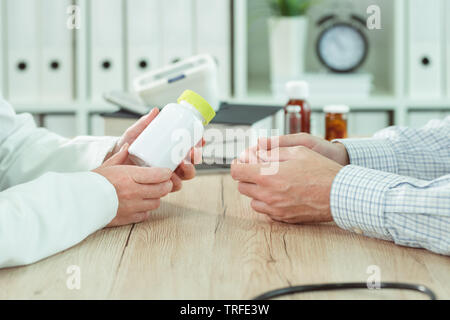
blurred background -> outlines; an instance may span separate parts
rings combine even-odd
[[[31,112],[40,126],[44,126],[65,136],[104,133],[97,115],[118,109],[103,99],[103,94],[112,90],[132,92],[134,79],[138,76],[197,54],[207,53],[213,56],[218,65],[219,94],[221,101],[243,105],[282,106],[287,102],[283,84],[290,80],[304,80],[309,83],[312,108],[312,134],[324,136],[323,106],[331,104],[346,104],[352,109],[349,118],[349,137],[366,137],[389,125],[421,126],[431,119],[440,118],[450,114],[450,23],[447,18],[450,14],[450,0],[321,0],[314,1],[290,0],[17,0],[0,0],[0,93],[13,105],[17,112]]]

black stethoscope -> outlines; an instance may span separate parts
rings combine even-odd
[[[305,285],[289,287],[278,289],[264,293],[254,298],[253,300],[266,300],[293,294],[314,292],[325,291],[348,290],[353,289],[368,289],[367,283],[359,282],[361,283],[337,283],[323,284]],[[413,291],[421,293],[427,296],[431,300],[437,300],[437,297],[433,291],[425,286],[416,284],[399,283],[391,282],[381,282],[379,286],[380,289],[397,289]]]

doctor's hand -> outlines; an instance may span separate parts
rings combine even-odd
[[[156,118],[159,113],[159,109],[154,107],[151,112],[146,115],[142,117],[134,124],[129,128],[126,131],[118,141],[115,147],[109,156],[107,156],[106,161],[111,157],[117,154],[125,144],[131,145],[152,121]],[[196,173],[193,163],[197,163],[196,159],[198,159],[199,149],[193,148],[190,153],[191,161],[184,161],[175,171],[171,178],[173,184],[173,188],[171,192],[179,191],[182,187],[182,180],[189,180],[194,178]],[[133,163],[127,158],[123,164],[133,165]]]
[[[265,215],[276,221],[291,223],[310,223],[329,222],[333,220],[330,208],[330,193],[333,181],[343,166],[305,147],[288,147],[273,149],[259,154],[260,163],[244,163],[236,161],[232,164],[231,171],[232,178],[239,181],[238,189],[240,193],[251,198],[251,205],[254,210]]]
[[[168,194],[173,188],[173,184],[171,180],[172,175],[172,171],[168,169],[152,168],[146,168],[126,165],[122,165],[126,160],[128,156],[128,144],[125,144],[119,152],[109,159],[100,167],[94,170],[94,172],[103,176],[114,186],[118,198],[119,204],[116,216],[107,226],[112,227],[142,222],[148,219],[150,214],[149,211],[157,209],[160,205],[160,199]]]
[[[283,136],[267,138],[260,138],[258,141],[258,145],[248,149],[241,155],[239,161],[246,162],[252,161],[252,159],[257,159],[258,152],[264,152],[264,150],[270,150],[274,148],[299,147],[305,147],[318,153],[325,157],[338,163],[343,166],[348,165],[349,163],[349,157],[346,149],[344,145],[340,143],[332,143],[326,140],[304,133],[299,134],[285,135]]]

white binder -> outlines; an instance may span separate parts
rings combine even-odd
[[[4,6],[4,2],[0,2],[0,99],[5,97],[4,78],[6,74],[5,69],[5,65],[3,64],[4,60],[4,54],[5,42],[3,33],[4,33],[3,25],[3,21],[5,21],[5,18],[3,10]]]
[[[450,1],[445,1],[445,5],[443,14],[445,18],[443,22],[444,24],[445,31],[444,35],[445,41],[446,65],[446,75],[447,97],[448,99],[450,96],[450,18]]]
[[[93,1],[89,1],[90,7],[90,29],[91,33],[90,40],[90,92],[93,102],[98,103],[104,102],[102,97],[103,93],[115,90],[124,90],[124,68],[123,13],[124,5],[122,0],[97,0]]]
[[[39,1],[19,0],[6,0],[6,24],[7,44],[8,50],[6,59],[8,72],[8,90],[7,95],[9,100],[13,103],[33,103],[39,101],[39,57],[38,53],[39,47],[39,34],[38,21]]]
[[[212,55],[216,60],[218,64],[219,80],[219,85],[222,99],[226,99],[230,96],[231,90],[231,29],[230,25],[231,5],[230,0],[195,0],[195,15],[196,53],[201,54],[206,53]]]
[[[74,97],[73,54],[72,39],[73,41],[73,30],[69,29],[66,24],[68,18],[66,11],[69,6],[73,2],[70,0],[41,0],[40,10],[41,32],[41,57],[40,61],[41,85],[41,101],[46,103],[71,102]]]
[[[182,59],[190,57],[193,53],[193,41],[194,37],[193,18],[193,0],[166,0],[161,1],[163,6],[161,16],[163,17],[162,24],[163,64],[166,65]]]
[[[443,23],[442,18],[443,2],[440,0],[412,0],[408,1],[409,10],[409,93],[411,98],[421,99],[422,98],[441,98],[443,93],[444,73],[442,51],[441,47],[443,32]]]
[[[160,37],[161,33],[160,26],[161,9],[162,3],[160,0],[133,0],[131,1],[126,1],[127,25],[127,84],[128,90],[132,89],[133,80],[144,73],[150,70],[161,66],[161,48]]]

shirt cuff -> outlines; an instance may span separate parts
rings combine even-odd
[[[330,206],[333,218],[339,227],[353,232],[387,240],[393,240],[385,225],[385,196],[391,185],[395,184],[400,180],[400,176],[352,165],[343,168],[334,179],[330,195]]]
[[[350,164],[386,172],[397,173],[398,171],[398,165],[395,153],[389,141],[384,139],[340,139],[332,141],[342,143],[345,147],[349,156]]]

